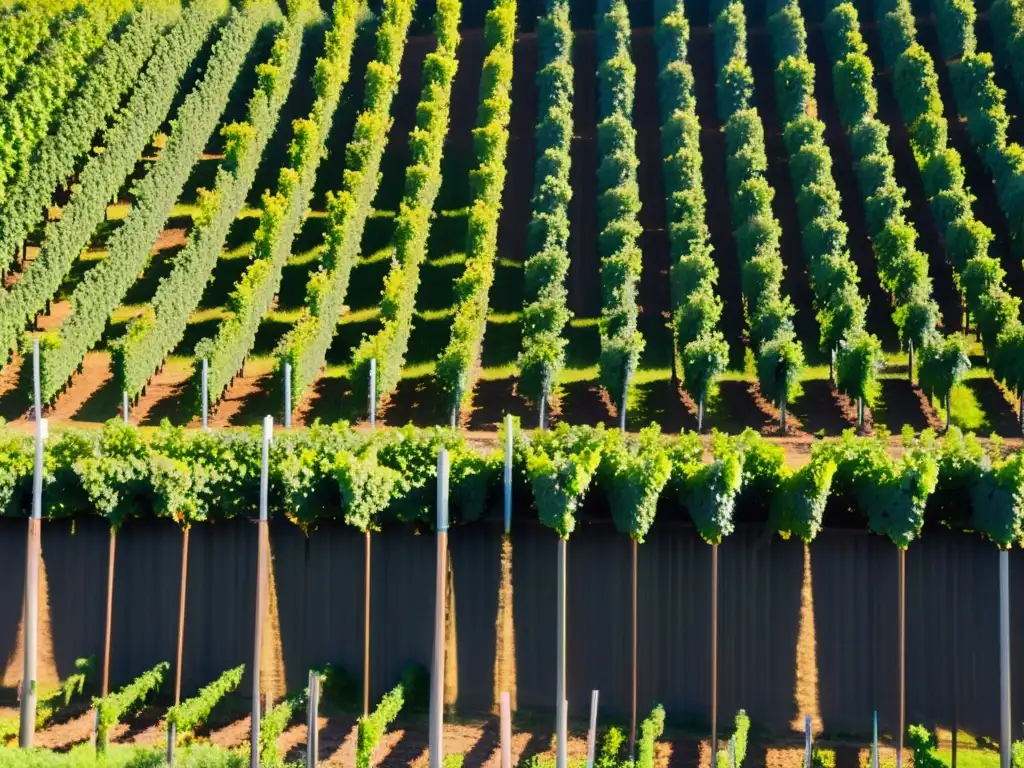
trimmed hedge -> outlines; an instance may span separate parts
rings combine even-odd
[[[520,375],[517,387],[519,393],[536,404],[552,395],[565,364],[566,346],[565,329],[572,315],[567,306],[568,298],[566,283],[570,265],[568,246],[570,227],[568,210],[572,194],[570,175],[573,130],[572,107],[574,92],[572,53],[573,32],[571,27],[569,3],[565,0],[552,0],[546,15],[539,20],[537,30],[540,61],[537,76],[539,118],[536,129],[536,158],[532,216],[528,232],[528,256],[524,269],[524,304],[522,316],[522,347],[518,360]]]
[[[413,10],[413,0],[391,0],[383,5],[381,22],[377,32],[377,56],[367,67],[363,110],[357,117],[353,134],[345,153],[346,166],[340,191],[327,194],[328,226],[322,268],[311,276],[306,289],[306,310],[295,326],[281,341],[276,352],[278,371],[289,361],[292,371],[291,408],[297,403],[316,378],[325,363],[328,350],[337,330],[337,321],[342,312],[352,268],[358,259],[363,232],[380,182],[380,164],[392,124],[390,113],[400,76],[401,63]]]
[[[227,670],[216,680],[202,688],[197,695],[169,708],[165,718],[167,723],[175,725],[177,738],[182,741],[189,741],[195,729],[205,722],[216,705],[228,694],[237,689],[241,682],[245,668],[244,664],[235,668]]]
[[[143,179],[135,185],[132,206],[125,220],[108,242],[106,258],[87,273],[72,293],[70,314],[57,330],[42,337],[41,394],[43,402],[51,402],[65,388],[87,352],[100,341],[113,312],[147,266],[154,244],[228,102],[230,92],[260,29],[278,13],[276,3],[250,3],[241,11],[234,10],[215,45],[201,81],[185,99],[175,116],[171,133],[158,159]],[[230,220],[223,225],[225,236]]]
[[[370,768],[375,748],[385,732],[388,725],[396,719],[404,704],[404,685],[399,684],[384,696],[372,714],[360,717],[357,725],[356,768]]]
[[[348,79],[357,23],[363,8],[361,0],[340,0],[333,7],[333,23],[327,34],[323,56],[317,59],[312,80],[316,98],[308,117],[293,120],[293,138],[288,149],[288,165],[280,170],[275,194],[264,191],[259,228],[254,236],[255,246],[254,258],[227,300],[233,315],[221,323],[216,336],[199,341],[195,349],[195,360],[208,359],[210,404],[220,399],[236,374],[240,372],[253,346],[260,323],[270,308],[281,283],[282,271],[311,199],[313,187],[342,90]],[[196,363],[192,377],[190,407],[197,413],[201,403],[201,367]]]
[[[458,26],[461,15],[461,3],[457,0],[441,0],[435,16],[435,30],[438,41],[437,48],[426,57],[423,72],[423,83],[415,126],[410,135],[410,163],[406,171],[404,196],[396,216],[394,242],[395,254],[392,268],[386,277],[379,315],[382,328],[371,337],[365,337],[355,351],[349,371],[349,382],[358,402],[368,402],[370,394],[368,376],[371,359],[377,363],[376,396],[378,404],[390,395],[398,385],[411,331],[421,266],[426,256],[426,247],[433,216],[433,210],[441,180],[440,165],[449,124],[452,82],[458,65],[455,52],[459,39]]]
[[[90,158],[79,176],[78,184],[58,221],[47,224],[40,254],[23,272],[0,304],[0,356],[16,348],[22,329],[57,291],[74,262],[88,244],[95,229],[105,218],[108,203],[119,191],[148,143],[165,119],[188,69],[225,6],[218,1],[192,3],[183,13],[181,20],[170,33],[159,40],[142,76],[136,84],[128,103],[120,112],[120,119],[107,134],[103,152]]]
[[[477,124],[473,132],[475,149],[475,167],[470,173],[471,202],[469,209],[465,270],[455,283],[457,301],[449,343],[439,357],[435,370],[436,379],[456,422],[459,412],[470,405],[480,366],[480,357],[488,312],[489,292],[494,280],[498,229],[506,173],[505,164],[508,146],[517,0],[495,0],[494,6],[486,14],[484,33],[488,51],[483,63]]]

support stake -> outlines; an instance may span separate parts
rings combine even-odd
[[[631,542],[632,564],[631,604],[632,612],[631,663],[631,711],[630,734],[630,748],[629,752],[631,759],[635,759],[636,755],[635,751],[637,723],[638,656],[638,542],[633,538]]]
[[[717,758],[717,705],[718,681],[718,545],[712,543],[711,630],[711,765],[715,766]]]
[[[510,528],[512,508],[512,473],[513,451],[513,417],[507,414],[506,419],[505,450],[504,471],[504,530],[507,536],[510,532]]]
[[[566,597],[567,543],[566,539],[559,537],[557,547],[557,571],[556,666],[556,729],[557,739],[556,768],[567,768],[567,713],[566,690]]]
[[[129,400],[127,391],[123,391],[122,396],[122,410],[123,420],[124,424],[129,424]]]
[[[899,575],[899,604],[898,608],[899,632],[899,736],[897,750],[897,768],[903,768],[903,749],[906,726],[905,719],[906,684],[905,655],[905,635],[906,631],[905,598],[906,593],[905,584],[906,573],[905,564],[905,549],[898,549]]]
[[[431,692],[429,762],[430,768],[441,768],[443,761],[443,705],[445,650],[446,579],[449,488],[449,458],[447,449],[441,448],[438,454],[437,477],[437,551],[435,587],[435,609],[433,663],[431,674]]]
[[[1007,549],[999,549],[999,600],[1000,634],[1000,759],[1001,768],[1011,768],[1011,699],[1010,676],[1010,613],[1009,590],[1009,554]]]
[[[590,716],[588,734],[588,743],[586,768],[593,768],[595,759],[596,745],[596,734],[599,692],[598,690],[592,690]]]
[[[511,713],[510,694],[507,692],[502,692],[499,699],[500,721],[500,768],[512,768],[511,753]]]
[[[286,429],[291,427],[291,412],[292,408],[291,389],[291,366],[290,362],[285,362],[284,367],[284,426]]]
[[[369,422],[371,430],[375,429],[376,409],[376,359],[370,359],[369,382],[368,408],[369,418]]]
[[[264,418],[263,427],[259,508],[257,570],[256,598],[254,632],[254,653],[252,673],[252,709],[250,742],[251,760],[251,768],[259,768],[259,739],[261,715],[261,688],[260,684],[262,636],[263,626],[266,611],[268,568],[267,558],[269,543],[268,518],[268,501],[269,481],[268,476],[269,448],[272,437],[273,419],[269,415]]]
[[[180,702],[185,624],[190,528],[186,526],[182,532],[182,545],[178,627],[175,674],[174,703],[176,707]],[[174,753],[176,745],[176,728],[174,723],[170,723],[168,737],[168,762],[170,766],[174,766]]]
[[[208,393],[208,360],[204,358],[202,361],[202,376],[201,380],[202,388],[202,426],[205,431],[209,428],[208,423],[209,398]]]
[[[316,768],[318,763],[319,745],[319,731],[318,716],[320,685],[320,676],[314,672],[310,670],[308,685],[309,692],[307,710],[307,768]]]
[[[811,717],[809,714],[805,714],[805,758],[804,762],[805,768],[811,768],[812,752],[813,747],[812,742],[811,721]]]

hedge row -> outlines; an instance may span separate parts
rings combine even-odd
[[[5,14],[0,25],[0,99],[5,98],[17,86],[23,67],[50,33],[50,17],[40,9],[30,8],[23,8],[15,12],[9,12]]]
[[[683,509],[706,542],[717,543],[733,532],[739,509],[745,519],[766,520],[771,530],[809,542],[819,533],[826,509],[863,516],[869,529],[904,547],[920,535],[925,518],[959,531],[976,532],[1006,548],[1024,536],[1024,452],[1004,452],[996,441],[987,447],[954,429],[942,437],[905,430],[898,458],[892,455],[884,429],[871,437],[857,437],[850,430],[840,439],[814,442],[809,462],[796,471],[787,466],[782,446],[749,430],[735,437],[715,433],[707,443],[696,432],[663,437],[655,424],[638,434],[561,423],[552,430],[514,434],[513,480],[519,515],[532,514],[562,537],[569,537],[580,521],[585,500],[588,515],[610,515],[618,530],[642,542],[659,514],[677,519]],[[437,451],[443,446],[449,450],[451,515],[455,524],[469,523],[485,515],[501,515],[502,453],[472,448],[453,429],[378,429],[374,434],[339,424],[276,433],[270,449],[269,503],[272,516],[284,516],[308,532],[320,521],[341,520],[364,531],[402,522],[429,530],[435,519]],[[44,513],[49,519],[101,514],[117,529],[129,517],[165,517],[181,524],[257,515],[260,482],[261,440],[259,429],[208,432],[163,426],[146,432],[112,419],[101,431],[66,431],[52,437],[45,446]],[[0,430],[0,515],[26,516],[31,508],[33,438],[7,427]],[[344,470],[360,464],[357,474]]]
[[[622,409],[644,346],[644,340],[638,329],[638,287],[642,266],[642,253],[637,240],[643,231],[638,219],[641,205],[637,177],[636,131],[633,122],[636,69],[630,54],[631,29],[625,0],[602,0],[598,4],[596,24],[597,32],[599,119],[597,127],[598,169],[598,250],[601,262],[602,309],[600,323],[601,354],[599,363],[600,381],[614,403]]]
[[[536,404],[550,397],[565,365],[566,345],[565,328],[571,318],[566,283],[570,265],[568,246],[570,228],[568,211],[572,193],[570,181],[571,145],[573,134],[572,106],[574,94],[574,74],[571,55],[573,38],[568,0],[552,0],[546,14],[538,23],[539,67],[536,78],[538,93],[538,114],[534,193],[528,235],[528,256],[524,269],[524,304],[522,318],[522,347],[518,360],[520,371],[517,392]]]
[[[292,369],[291,408],[298,402],[324,366],[328,350],[336,333],[338,319],[342,312],[351,271],[359,256],[362,236],[380,181],[380,165],[392,124],[390,116],[392,103],[398,88],[402,58],[413,11],[413,0],[390,0],[384,4],[377,34],[377,55],[367,68],[363,111],[356,118],[353,136],[346,149],[346,164],[339,193],[329,193],[327,201],[328,222],[323,268],[312,275],[306,289],[306,310],[293,329],[282,339],[276,352],[278,368],[288,361]]]
[[[427,56],[424,64],[422,89],[416,115],[416,124],[409,138],[410,164],[406,170],[404,195],[395,220],[394,255],[393,265],[385,280],[379,315],[382,327],[374,335],[364,338],[353,354],[349,377],[351,387],[359,402],[369,402],[369,371],[371,359],[377,364],[376,399],[378,403],[391,394],[398,384],[410,336],[421,267],[426,255],[426,247],[433,216],[433,208],[441,182],[440,165],[449,124],[452,84],[457,67],[455,52],[459,39],[458,27],[461,11],[460,0],[444,0],[438,4],[434,20],[437,48]]]
[[[690,29],[682,0],[665,0],[660,7],[655,32],[659,72],[658,89],[661,118],[662,174],[667,196],[667,216],[672,259],[671,276],[672,324],[676,362],[681,365],[683,386],[698,403],[698,430],[702,427],[703,407],[718,377],[728,365],[729,346],[718,328],[724,306],[718,294],[719,271],[712,256],[713,251],[706,219],[706,197],[703,183],[699,120],[697,115],[693,72],[687,60]]]
[[[959,153],[948,144],[948,131],[933,61],[917,40],[914,19],[908,0],[888,0],[879,10],[886,63],[892,68],[895,93],[931,205],[934,220],[944,240],[947,258],[957,273],[970,311],[975,316],[989,363],[996,378],[1004,381],[1011,390],[1024,398],[1024,371],[1020,370],[1020,354],[1024,349],[1024,330],[1019,321],[1020,299],[1012,296],[1003,284],[1004,272],[999,265],[999,259],[988,256],[988,248],[993,238],[992,231],[975,217],[970,209],[975,199],[965,187],[966,174]],[[945,361],[944,365],[928,365],[927,371],[941,371],[940,382],[951,381],[962,367],[955,341],[947,341],[937,358]],[[965,72],[961,71],[954,78],[954,90],[963,86]],[[995,88],[990,78],[983,75],[982,80]],[[929,382],[922,380],[922,386],[933,389]],[[967,59],[977,60],[972,53]]]
[[[993,37],[1007,59],[1018,92],[1024,99],[1024,0],[994,0],[989,9],[989,21]]]
[[[457,300],[449,343],[440,355],[436,367],[436,379],[456,420],[460,409],[471,404],[473,391],[479,373],[481,349],[487,320],[489,292],[494,280],[499,218],[506,175],[505,165],[509,135],[516,16],[517,0],[496,0],[486,15],[484,31],[487,53],[483,63],[476,127],[473,131],[476,167],[470,172],[471,201],[469,211],[465,270],[454,284]]]
[[[173,16],[157,7],[135,10],[124,32],[104,46],[96,62],[85,74],[77,94],[62,113],[55,131],[43,139],[32,155],[31,159],[9,186],[7,198],[0,206],[0,272],[5,270],[26,238],[42,219],[55,189],[72,179],[78,160],[91,149],[97,132],[106,128],[108,119],[119,107],[124,95],[136,81],[157,40]]]
[[[226,671],[216,680],[203,687],[196,695],[169,708],[165,717],[166,722],[175,726],[177,739],[181,742],[190,741],[196,728],[205,723],[215,706],[226,696],[234,691],[240,685],[245,668],[244,664]]]
[[[148,143],[166,118],[184,76],[224,8],[219,0],[192,3],[183,13],[181,20],[169,34],[159,40],[142,76],[136,84],[128,104],[120,111],[118,121],[107,134],[103,152],[90,158],[79,176],[77,185],[59,220],[47,224],[40,254],[23,272],[0,304],[0,350],[6,354],[16,347],[21,330],[56,292],[76,259],[87,246],[95,229],[105,218],[108,203],[117,195]]]
[[[718,71],[717,91],[719,114],[723,117],[727,159],[726,172],[731,201],[731,213],[734,237],[741,266],[741,285],[750,337],[757,357],[757,373],[760,387],[765,398],[780,405],[783,428],[786,404],[796,388],[804,362],[802,346],[795,336],[792,319],[795,310],[789,298],[782,294],[783,263],[780,248],[781,226],[770,208],[775,192],[766,179],[767,161],[763,124],[756,110],[750,106],[753,93],[753,74],[747,62],[746,35],[746,17],[741,0],[730,0],[721,9],[714,23],[714,45]]]
[[[155,243],[183,188],[227,105],[230,93],[260,29],[279,14],[277,3],[259,2],[249,4],[241,11],[233,9],[220,37],[214,45],[201,81],[185,99],[175,116],[170,135],[158,158],[146,175],[134,186],[132,206],[125,220],[108,241],[106,257],[85,275],[70,297],[70,313],[58,329],[41,337],[41,398],[50,403],[65,388],[87,352],[101,340],[111,315],[146,268]],[[226,235],[230,220],[223,227]]]
[[[172,272],[161,280],[150,304],[143,313],[131,322],[125,335],[112,346],[112,365],[118,388],[134,398],[141,394],[149,380],[184,336],[190,315],[199,304],[219,257],[229,229],[244,205],[266,146],[277,125],[281,109],[290,91],[301,49],[304,27],[300,20],[291,20],[278,34],[268,61],[258,66],[259,84],[249,102],[245,121],[224,126],[220,131],[225,140],[225,158],[218,168],[213,191],[200,190],[200,214],[193,220],[193,229],[185,246],[175,257]]]
[[[797,0],[790,0],[768,19],[775,65],[775,91],[784,131],[784,141],[789,157],[789,168],[798,208],[798,217],[820,332],[820,344],[833,358],[838,355],[837,388],[857,401],[859,410],[866,401],[870,406],[878,392],[878,375],[883,362],[880,341],[865,331],[867,303],[859,291],[859,277],[847,245],[848,227],[844,221],[840,195],[832,173],[832,157],[824,139],[825,125],[816,115],[817,111],[813,93],[815,70],[807,55],[804,20]]]
[[[79,83],[82,74],[92,62],[94,55],[105,42],[118,18],[131,7],[128,0],[113,0],[88,10],[81,6],[60,17],[51,33],[51,37],[21,75],[20,86],[11,96],[0,101],[0,203],[6,198],[8,185],[27,164],[33,151],[48,133],[52,123]]]
[[[897,184],[895,176],[895,161],[887,145],[888,127],[877,119],[878,94],[873,82],[874,69],[860,30],[857,10],[847,1],[835,7],[825,18],[825,39],[832,66],[832,74],[841,121],[848,137],[855,172],[864,202],[866,222],[882,284],[891,296],[894,307],[893,319],[910,355],[910,371],[912,376],[914,349],[920,349],[934,335],[940,316],[937,304],[932,297],[932,285],[928,273],[928,258],[916,245],[917,233],[902,212],[909,206],[904,189]]]
[[[357,22],[364,8],[360,0],[341,0],[334,5],[332,26],[326,36],[324,54],[317,60],[312,80],[316,98],[309,116],[293,121],[293,138],[288,149],[288,165],[280,170],[275,193],[264,192],[259,226],[254,236],[254,258],[227,299],[232,316],[221,323],[216,336],[199,341],[195,349],[195,360],[207,359],[209,371],[209,403],[216,403],[243,366],[253,346],[260,322],[269,310],[280,285],[283,267],[290,254],[293,240],[301,225],[312,195],[313,187],[342,90],[348,79]],[[198,412],[202,385],[200,365],[195,365],[191,386],[191,407]]]

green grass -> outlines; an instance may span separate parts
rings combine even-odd
[[[957,768],[999,768],[1000,762],[1000,754],[994,750],[966,748],[962,745],[958,745],[957,758]],[[952,755],[951,748],[946,747],[935,750],[935,755],[945,766],[952,766]]]

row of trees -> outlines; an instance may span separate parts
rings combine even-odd
[[[40,253],[22,273],[0,303],[0,349],[4,355],[16,348],[22,328],[36,316],[57,291],[72,265],[89,243],[93,233],[106,216],[108,203],[118,194],[145,148],[166,118],[185,75],[220,15],[223,6],[212,2],[195,2],[183,12],[180,22],[165,36],[159,40],[143,74],[136,83],[128,103],[120,112],[118,121],[107,134],[103,151],[89,158],[67,203],[62,210],[60,219],[47,224]]]
[[[547,13],[538,23],[539,68],[537,74],[538,112],[535,178],[531,220],[528,232],[528,256],[524,269],[524,305],[522,319],[522,348],[518,360],[520,371],[518,390],[520,394],[541,406],[551,397],[565,363],[567,341],[564,332],[571,317],[566,286],[570,263],[568,248],[570,229],[568,208],[572,195],[570,180],[571,148],[573,133],[572,106],[574,92],[572,54],[573,37],[568,0],[552,0]]]
[[[824,21],[826,46],[828,50],[840,119],[848,137],[855,173],[864,202],[865,218],[882,284],[891,298],[894,310],[893,317],[901,339],[907,346],[910,360],[909,373],[913,376],[914,352],[934,336],[939,319],[939,309],[933,298],[927,255],[917,247],[917,232],[903,214],[909,205],[904,189],[898,185],[895,176],[895,161],[887,145],[889,130],[877,117],[878,93],[873,83],[874,68],[860,31],[857,11],[851,3],[842,3],[829,12]]]
[[[785,432],[786,405],[796,389],[804,363],[803,349],[794,332],[792,318],[795,311],[791,300],[782,293],[783,264],[780,247],[781,226],[770,208],[775,192],[766,179],[767,161],[763,123],[751,103],[753,92],[753,73],[747,61],[745,12],[741,0],[731,0],[723,5],[714,23],[714,46],[718,74],[716,89],[719,116],[724,122],[727,161],[726,172],[731,201],[731,218],[741,270],[741,283],[750,337],[756,354],[758,380],[763,396],[780,406],[780,425]]]
[[[439,357],[436,368],[436,380],[457,423],[460,408],[470,404],[480,363],[480,357],[487,317],[489,292],[494,280],[499,218],[506,175],[505,165],[509,135],[516,14],[516,0],[496,0],[486,15],[484,33],[487,53],[483,63],[477,123],[474,129],[475,167],[470,173],[471,202],[469,210],[465,270],[455,283],[457,301],[449,343]]]
[[[636,131],[633,122],[636,70],[630,54],[631,29],[625,0],[602,0],[598,5],[596,24],[597,31],[599,122],[597,127],[598,169],[598,251],[601,262],[602,311],[599,325],[601,346],[599,368],[601,384],[619,409],[623,420],[627,396],[645,341],[638,329],[638,287],[642,265],[642,254],[638,241],[642,229],[638,217],[641,205],[637,177]]]
[[[264,192],[259,226],[254,237],[254,258],[227,299],[232,315],[221,324],[216,335],[200,341],[195,348],[195,360],[208,359],[210,404],[218,401],[236,374],[241,371],[254,343],[260,322],[270,309],[280,285],[283,267],[290,254],[293,240],[302,223],[312,195],[313,187],[342,90],[348,80],[357,24],[364,7],[358,0],[344,0],[334,4],[332,24],[326,35],[323,54],[317,59],[312,80],[315,100],[308,117],[293,121],[293,137],[288,149],[288,165],[280,169],[275,193]],[[191,389],[193,408],[199,405],[202,386],[200,367],[195,366]]]
[[[301,18],[292,18],[277,35],[269,59],[257,67],[258,85],[248,103],[246,120],[225,125],[220,131],[225,140],[224,159],[218,168],[213,190],[199,189],[199,213],[193,220],[193,229],[185,246],[175,257],[172,271],[161,281],[149,306],[130,323],[124,336],[112,345],[112,365],[118,388],[133,398],[141,394],[148,381],[184,336],[190,314],[198,306],[219,257],[229,229],[243,208],[265,148],[278,122],[281,109],[291,89],[301,49],[304,28]]]
[[[869,529],[904,548],[921,534],[925,516],[955,530],[981,534],[1002,548],[1021,542],[1024,529],[1024,455],[952,430],[943,437],[906,430],[900,451],[891,452],[887,432],[861,438],[849,431],[838,439],[815,442],[809,461],[797,471],[787,466],[782,446],[749,430],[737,436],[715,434],[709,445],[697,432],[663,437],[654,425],[637,433],[560,423],[552,429],[526,433],[515,427],[512,463],[515,499],[534,506],[539,520],[565,539],[576,529],[585,499],[606,503],[617,529],[640,543],[649,535],[657,516],[686,510],[702,539],[718,544],[735,530],[737,508],[768,523],[769,530],[811,542],[820,530],[826,505],[861,515]],[[437,451],[443,446],[450,452],[452,520],[458,525],[476,520],[502,497],[503,458],[499,452],[471,446],[453,429],[382,428],[371,433],[340,424],[279,433],[270,447],[269,503],[272,516],[285,516],[308,532],[320,521],[341,520],[364,531],[401,521],[429,531],[435,520]],[[162,517],[187,526],[203,521],[256,515],[260,494],[261,437],[258,430],[209,432],[164,426],[148,432],[113,420],[100,431],[65,431],[45,444],[47,516],[58,518],[100,514],[117,530],[128,517]],[[27,515],[32,504],[33,438],[11,428],[0,428],[0,515]]]
[[[123,97],[135,83],[157,40],[165,31],[173,16],[162,5],[138,9],[132,13],[130,21],[120,34],[106,44],[95,62],[84,74],[76,95],[61,114],[54,131],[41,141],[17,177],[8,184],[8,194],[0,206],[0,274],[4,271],[32,231],[42,219],[55,189],[70,182],[81,157],[91,150],[96,133],[107,127],[107,121],[120,105]]]
[[[820,343],[833,360],[838,355],[838,389],[857,401],[858,424],[862,426],[865,402],[870,405],[878,391],[877,376],[883,362],[880,341],[865,330],[867,303],[860,293],[858,273],[847,246],[848,227],[843,218],[839,192],[832,174],[832,157],[824,139],[825,125],[818,117],[813,91],[815,70],[807,55],[806,30],[798,0],[787,0],[768,20],[775,65],[775,94],[783,127],[791,177],[796,199],[803,244],[820,332]]]
[[[106,258],[87,273],[70,297],[70,313],[58,330],[42,336],[41,395],[44,402],[51,402],[66,386],[88,350],[101,340],[111,315],[147,266],[154,245],[183,188],[226,107],[230,93],[260,29],[280,13],[276,3],[256,2],[247,5],[243,11],[233,9],[207,64],[201,81],[185,99],[177,112],[170,135],[158,158],[145,177],[134,186],[132,206],[125,220],[108,242]],[[206,210],[200,215],[201,223],[212,217],[216,211]],[[225,236],[230,220],[223,225]]]
[[[723,305],[718,293],[719,271],[712,256],[713,248],[706,220],[706,197],[703,184],[699,120],[697,115],[693,72],[687,60],[690,30],[682,0],[667,0],[660,5],[655,32],[659,71],[658,90],[661,122],[662,174],[667,196],[667,222],[672,257],[671,278],[672,321],[675,360],[681,369],[683,387],[698,402],[698,432],[702,429],[705,403],[718,377],[728,365],[728,345],[719,328]]]
[[[391,106],[398,87],[402,59],[413,11],[413,0],[390,0],[383,5],[378,29],[376,58],[367,65],[364,93],[364,107],[356,119],[353,135],[346,149],[342,186],[338,192],[328,194],[326,243],[321,268],[311,276],[306,289],[306,309],[294,328],[282,339],[276,352],[279,368],[290,362],[292,374],[292,407],[297,403],[323,367],[341,315],[352,269],[358,258],[364,228],[380,183],[380,165],[392,125]]]
[[[5,98],[17,85],[19,76],[25,64],[49,35],[51,19],[45,9],[25,8],[16,13],[10,12],[5,13],[0,24],[0,98]]]
[[[381,329],[370,337],[364,338],[355,351],[350,369],[350,383],[359,400],[366,403],[369,399],[369,370],[372,360],[377,364],[376,392],[371,395],[378,403],[398,386],[411,331],[421,265],[425,259],[434,206],[441,181],[440,165],[449,124],[452,85],[457,66],[455,53],[459,38],[458,26],[461,14],[461,3],[457,0],[439,0],[435,17],[437,48],[426,57],[423,70],[423,83],[415,126],[410,135],[410,164],[406,171],[404,195],[396,217],[394,241],[395,255],[393,265],[386,278],[380,309]]]
[[[989,20],[994,39],[1006,58],[1019,94],[1024,98],[1024,2],[1020,0],[995,0],[989,8]]]
[[[942,236],[947,258],[956,273],[970,312],[975,316],[993,373],[1019,395],[1024,389],[1019,353],[1024,337],[1019,320],[1019,299],[1012,296],[1003,284],[1004,273],[997,259],[987,254],[994,235],[972,212],[974,197],[965,186],[966,175],[960,155],[948,142],[948,127],[938,86],[938,78],[932,58],[917,41],[915,21],[908,0],[890,0],[878,10],[883,35],[883,51],[888,65],[893,69],[893,83],[897,101],[907,129],[937,229]],[[969,366],[963,338],[956,334],[922,349],[921,385],[929,395],[948,398],[952,386],[964,377]],[[959,46],[973,50],[973,43],[965,28]],[[953,34],[946,16],[945,45],[952,45]]]
[[[83,5],[58,18],[49,38],[20,74],[19,87],[0,103],[0,203],[4,200],[9,182],[26,166],[34,149],[49,132],[51,124],[78,85],[80,78],[106,40],[116,22],[131,5],[127,0],[113,0],[86,9]]]

